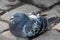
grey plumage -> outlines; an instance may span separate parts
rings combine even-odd
[[[22,37],[32,37],[38,34],[39,32],[39,34],[48,29],[48,27],[49,23],[47,19],[41,16],[40,17],[38,13],[37,15],[32,14],[26,15],[25,13],[21,12],[16,12],[13,16],[12,14],[13,18],[10,20],[12,20],[11,27],[10,25],[10,30],[15,36]]]

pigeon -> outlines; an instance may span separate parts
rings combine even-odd
[[[18,37],[23,37],[24,38],[29,37],[33,37],[37,35],[38,34],[40,34],[49,28],[49,25],[52,25],[49,23],[53,20],[51,19],[55,19],[53,21],[57,18],[52,17],[54,18],[47,19],[43,17],[38,14],[36,15],[32,13],[27,15],[25,14],[27,13],[20,12],[16,12],[12,15],[11,20],[11,25],[10,23],[11,27],[10,25],[10,30],[12,34]]]

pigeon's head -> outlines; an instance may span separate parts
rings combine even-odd
[[[28,17],[22,12],[17,12],[13,14],[11,18],[11,20],[13,23],[17,23],[21,21],[27,21],[24,19],[28,19]]]

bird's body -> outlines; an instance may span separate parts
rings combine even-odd
[[[43,17],[38,15],[37,13],[37,15],[31,14],[27,15],[22,12],[16,12],[13,16],[12,14],[13,17],[11,21],[12,22],[10,27],[10,31],[16,36],[21,37],[32,37],[38,34],[39,32],[39,34],[43,32],[48,29],[48,27],[49,23],[47,19]]]

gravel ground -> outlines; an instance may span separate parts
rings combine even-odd
[[[44,14],[47,14],[47,16],[45,16],[46,18],[51,18],[51,17],[54,17],[57,16],[60,17],[60,0],[25,0],[25,1],[20,1],[20,2],[18,2],[17,3],[15,2],[15,4],[13,4],[14,6],[9,6],[9,7],[6,7],[6,3],[5,2],[7,1],[3,2],[0,1],[0,4],[5,5],[3,9],[2,6],[0,5],[0,40],[30,40],[26,38],[20,38],[13,35],[13,34],[10,32],[10,30],[9,30],[9,23],[5,22],[4,20],[9,21],[10,22],[10,18],[11,18],[12,13],[17,12],[17,11],[22,11],[28,14],[28,13],[34,12],[37,13],[39,10],[40,14],[43,14],[44,15]],[[51,30],[47,31],[46,33],[44,33],[41,35],[31,40],[60,40],[60,33],[59,32],[60,31],[60,23],[59,23],[53,27]],[[7,4],[8,6],[9,4]],[[3,19],[3,21],[1,19]],[[5,4],[2,3],[5,3]],[[4,1],[4,0],[3,0]],[[12,3],[11,3],[12,4]]]

